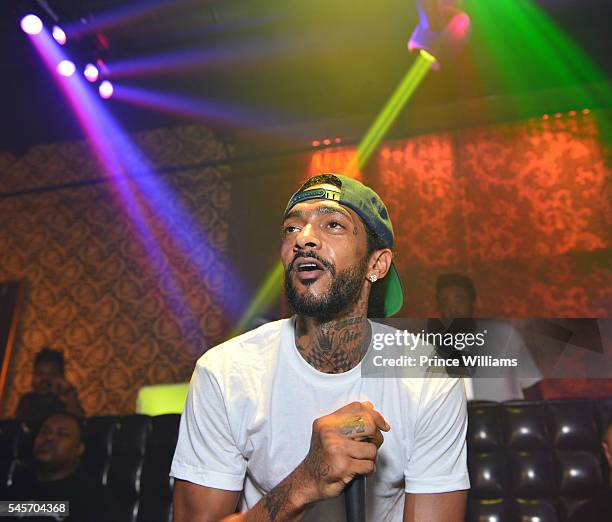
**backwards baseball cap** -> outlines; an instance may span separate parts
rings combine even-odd
[[[325,199],[335,201],[353,210],[374,233],[381,238],[387,248],[393,248],[394,236],[392,224],[386,207],[376,192],[369,187],[356,180],[337,174],[322,174],[331,177],[329,181],[323,178],[320,182],[306,188],[301,188],[290,198],[284,213],[284,218],[294,206],[301,202],[316,199]],[[399,311],[403,304],[403,291],[400,279],[393,262],[384,280],[374,284],[386,283],[384,298],[384,315],[388,317],[393,315]],[[341,187],[334,187],[337,182]]]

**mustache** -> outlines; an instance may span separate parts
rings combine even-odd
[[[316,260],[327,270],[334,276],[336,272],[335,267],[332,263],[318,255],[316,252],[311,250],[312,251],[305,251],[297,252],[294,257],[287,271],[288,274],[295,270],[294,266],[297,260],[301,258],[312,259]]]

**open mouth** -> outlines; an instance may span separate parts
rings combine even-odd
[[[302,280],[311,280],[315,279],[324,272],[325,269],[321,263],[317,260],[311,258],[305,259],[298,259],[293,262],[293,270],[297,273],[297,277]]]
[[[310,272],[318,270],[322,270],[321,266],[314,262],[300,262],[296,265],[298,273],[299,272]]]

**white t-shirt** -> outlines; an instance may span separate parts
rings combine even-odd
[[[367,520],[379,522],[403,520],[404,493],[434,493],[468,489],[469,483],[466,460],[467,413],[464,387],[460,379],[443,377],[431,378],[362,378],[359,365],[342,374],[326,374],[318,371],[302,358],[294,342],[294,319],[285,319],[264,325],[207,351],[197,362],[181,421],[178,442],[170,473],[173,477],[209,487],[244,492],[241,508],[247,510],[299,465],[308,452],[313,421],[353,401],[371,401],[391,426],[378,453],[375,473],[366,479]],[[345,521],[344,501],[341,496],[315,504],[304,520]],[[371,322],[373,333],[388,327]]]
[[[542,375],[518,332],[509,324],[499,321],[484,319],[476,319],[476,330],[480,332],[487,331],[486,351],[482,353],[499,357],[509,357],[518,359],[518,367],[503,369],[507,376],[501,377],[478,377],[478,371],[473,379],[465,379],[467,398],[471,400],[487,400],[500,402],[510,400],[524,399],[524,389],[536,384],[542,379]]]

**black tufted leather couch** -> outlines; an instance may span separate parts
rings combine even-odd
[[[595,401],[583,400],[536,402],[517,401],[504,403],[472,402],[469,407],[468,446],[468,461],[471,485],[467,521],[490,522],[520,521],[529,522],[565,522],[579,505],[605,488],[608,479],[607,464],[601,448],[601,430],[612,409],[612,399]]]
[[[612,411],[612,399],[535,402],[518,401],[504,403],[474,402],[469,405],[468,458],[472,487],[469,498],[467,520],[471,522],[564,522],[580,504],[603,489],[608,480],[606,463],[600,445],[601,427]],[[172,480],[168,476],[175,445],[180,417],[176,415],[149,416],[132,415],[120,417],[95,417],[87,420],[85,432],[87,450],[82,463],[91,475],[111,489],[123,507],[122,522],[165,522],[171,519]],[[10,421],[0,421],[0,486],[4,487],[30,452],[35,428]]]

